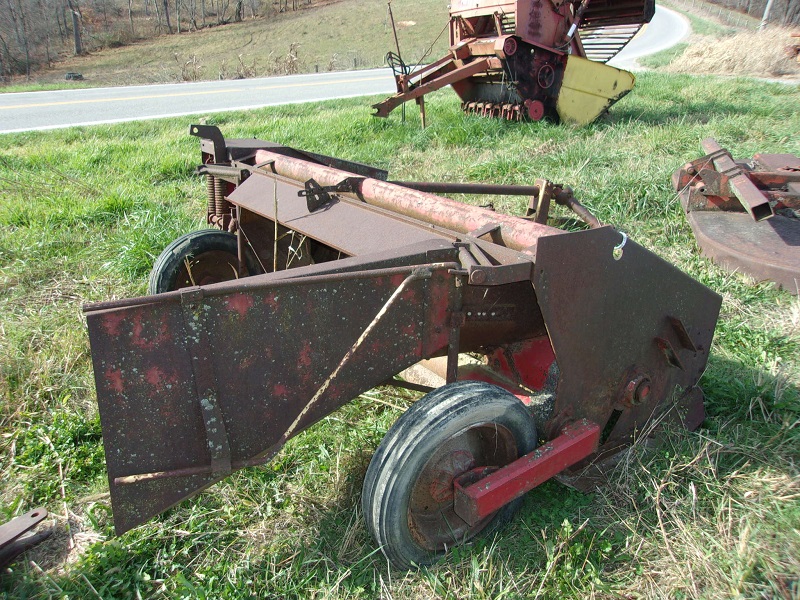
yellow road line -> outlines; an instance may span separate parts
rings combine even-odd
[[[0,110],[5,110],[30,108],[99,103],[137,101],[148,99],[178,97],[199,96],[230,93],[242,93],[247,91],[264,90],[270,90],[353,83],[376,81],[387,79],[383,77],[376,77],[344,80],[333,82],[328,81],[322,82],[295,83],[291,84],[260,86],[249,88],[235,88],[223,90],[217,90],[190,92],[185,92],[132,96],[116,98],[109,98],[89,99],[23,104],[8,106],[0,106]]]

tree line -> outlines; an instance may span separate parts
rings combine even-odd
[[[164,34],[177,34],[252,18],[265,17],[272,13],[297,10],[313,4],[315,0],[0,0],[0,79],[7,81],[15,75],[29,75],[38,68],[53,65],[59,58],[69,54],[78,55],[104,48],[126,44],[132,41]]]
[[[765,18],[769,23],[787,26],[800,25],[800,0],[706,0],[709,2],[731,10],[743,13],[759,19]]]
[[[43,66],[50,66],[66,54],[81,54],[103,48],[123,45],[134,40],[165,34],[177,34],[252,18],[264,17],[273,13],[297,10],[319,2],[319,0],[0,0],[0,79],[7,81],[15,75],[30,75],[32,71]],[[800,25],[800,0],[707,0],[712,3],[759,18],[767,14],[769,22],[787,26]]]

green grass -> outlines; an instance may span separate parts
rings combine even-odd
[[[681,10],[678,6],[672,7],[689,20],[693,34],[698,35],[715,37],[719,37],[736,34],[737,29],[723,25],[717,22],[700,16],[688,10]]]
[[[700,155],[699,140],[712,135],[738,158],[760,152],[800,152],[799,88],[759,82],[644,73],[634,91],[611,109],[610,116],[582,129],[544,123],[516,124],[462,116],[452,91],[436,92],[427,104],[429,127],[423,131],[413,110],[407,121],[371,119],[368,98],[207,116],[229,137],[258,137],[390,169],[391,178],[531,184],[539,176],[574,186],[577,196],[600,217],[723,295],[724,303],[703,385],[707,395],[707,420],[698,432],[669,431],[656,448],[635,447],[598,492],[583,495],[552,481],[529,494],[517,519],[495,536],[458,549],[437,565],[411,574],[391,571],[368,537],[359,508],[360,485],[372,451],[400,412],[385,403],[407,407],[416,397],[384,389],[370,391],[293,440],[267,466],[246,470],[120,538],[113,538],[82,303],[143,294],[151,261],[173,238],[202,224],[205,186],[190,174],[199,157],[196,140],[186,135],[190,118],[0,136],[0,497],[6,518],[42,503],[55,514],[56,534],[3,574],[0,593],[13,598],[309,598],[667,597],[672,598],[792,597],[798,593],[800,530],[800,301],[795,297],[722,270],[701,257],[668,179],[675,168]],[[495,205],[504,212],[523,213],[527,199],[511,198]]]
[[[682,55],[690,45],[687,43],[683,42],[664,50],[638,59],[637,62],[642,66],[649,69],[658,69],[667,66]]]

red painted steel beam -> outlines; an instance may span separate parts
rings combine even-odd
[[[474,525],[515,499],[548,480],[568,467],[577,463],[596,451],[600,434],[600,426],[592,422],[584,419],[565,427],[561,435],[519,459],[470,485],[464,486],[472,472],[467,473],[454,481],[454,511],[470,525]]]

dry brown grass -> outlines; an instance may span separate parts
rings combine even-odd
[[[800,63],[787,57],[785,50],[791,39],[789,29],[771,27],[766,30],[758,32],[743,32],[724,38],[706,36],[698,37],[678,60],[674,61],[667,67],[667,71],[683,73],[702,73],[722,75],[771,77],[800,76]]]

